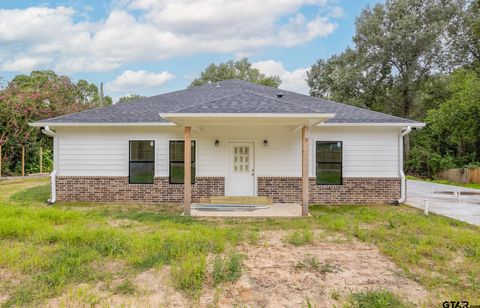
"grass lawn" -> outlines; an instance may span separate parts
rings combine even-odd
[[[397,266],[405,277],[421,285],[431,294],[424,306],[438,305],[447,300],[468,300],[472,304],[480,304],[480,228],[451,219],[433,215],[426,217],[419,211],[405,206],[315,206],[311,208],[311,217],[300,219],[195,219],[179,216],[182,208],[175,206],[122,205],[118,204],[58,204],[48,207],[44,202],[49,196],[49,186],[44,178],[0,182],[0,303],[4,306],[20,306],[44,304],[71,291],[73,286],[101,284],[101,290],[89,292],[76,290],[74,296],[80,298],[85,305],[103,305],[96,292],[134,296],[140,292],[134,281],[139,274],[168,268],[171,286],[195,302],[200,293],[212,290],[214,299],[222,292],[222,287],[242,278],[242,262],[249,262],[239,251],[248,247],[262,248],[261,232],[287,232],[283,242],[293,249],[302,246],[308,252],[315,242],[340,241],[347,243],[365,243],[374,245]],[[347,294],[331,293],[333,300],[343,297],[342,305],[355,307],[408,306],[413,298],[400,298],[386,289]],[[295,266],[326,274],[336,267],[320,263],[313,257],[309,257]],[[311,300],[305,296],[305,306]]]
[[[480,189],[480,184],[472,183],[459,183],[451,182],[447,180],[440,180],[428,179],[424,179],[413,176],[406,176],[407,179],[413,180],[430,182],[434,183],[450,185],[463,187],[467,188]]]

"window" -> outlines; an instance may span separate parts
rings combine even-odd
[[[329,142],[325,141],[316,141],[316,178],[317,184],[324,185],[342,185],[342,142],[340,141]]]
[[[169,148],[169,176],[169,180],[171,184],[184,184],[184,141],[176,140],[170,141]],[[195,182],[195,141],[191,141],[191,183],[194,184]]]
[[[233,162],[234,172],[245,173],[249,172],[250,171],[249,162],[249,146],[234,146],[234,160]]]
[[[129,141],[129,184],[154,184],[154,170],[155,166],[154,159],[154,141]]]

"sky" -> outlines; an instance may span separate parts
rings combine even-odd
[[[0,77],[7,81],[19,74],[27,74],[34,70],[51,69],[60,74],[69,76],[74,80],[84,79],[97,84],[104,83],[104,93],[116,99],[127,94],[139,94],[147,96],[183,89],[210,64],[248,57],[253,66],[268,75],[278,75],[282,80],[281,88],[307,94],[308,90],[305,80],[307,69],[319,59],[324,59],[341,52],[348,46],[353,46],[352,37],[355,31],[355,19],[366,6],[376,4],[375,0],[112,0],[108,1],[76,0],[29,1],[25,0],[0,0]]]

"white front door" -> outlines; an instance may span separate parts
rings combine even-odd
[[[226,196],[254,196],[255,177],[254,168],[255,168],[254,161],[254,142],[236,142],[234,143],[229,143],[228,152],[228,172],[226,182]]]

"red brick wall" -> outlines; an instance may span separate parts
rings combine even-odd
[[[128,184],[128,177],[122,177],[114,176],[108,177],[94,176],[90,177],[76,176],[59,176],[56,179],[58,201],[86,202],[127,202],[150,203],[183,203],[183,185],[179,184],[169,184],[169,177],[156,177],[153,184]],[[213,196],[224,196],[224,177],[197,177],[196,182],[192,187],[192,201],[197,203],[200,197]]]
[[[370,204],[391,202],[400,198],[400,178],[365,178],[347,177],[343,178],[343,185],[317,185],[314,177],[309,178],[309,200],[310,204]],[[302,194],[301,177],[258,177],[258,195],[272,197],[274,202],[285,203],[300,203]]]
[[[183,203],[183,185],[169,183],[168,177],[156,177],[153,184],[128,184],[128,177],[93,177],[71,176],[58,176],[57,180],[57,201],[87,202],[127,202],[150,203]],[[315,178],[310,178],[309,194],[310,204],[367,204],[391,202],[400,198],[400,178],[343,178],[343,185],[316,185]],[[267,196],[273,198],[274,202],[283,203],[301,203],[301,177],[258,177],[258,196]],[[197,177],[196,182],[192,187],[192,202],[198,202],[200,197],[221,196],[225,194],[224,177]]]

